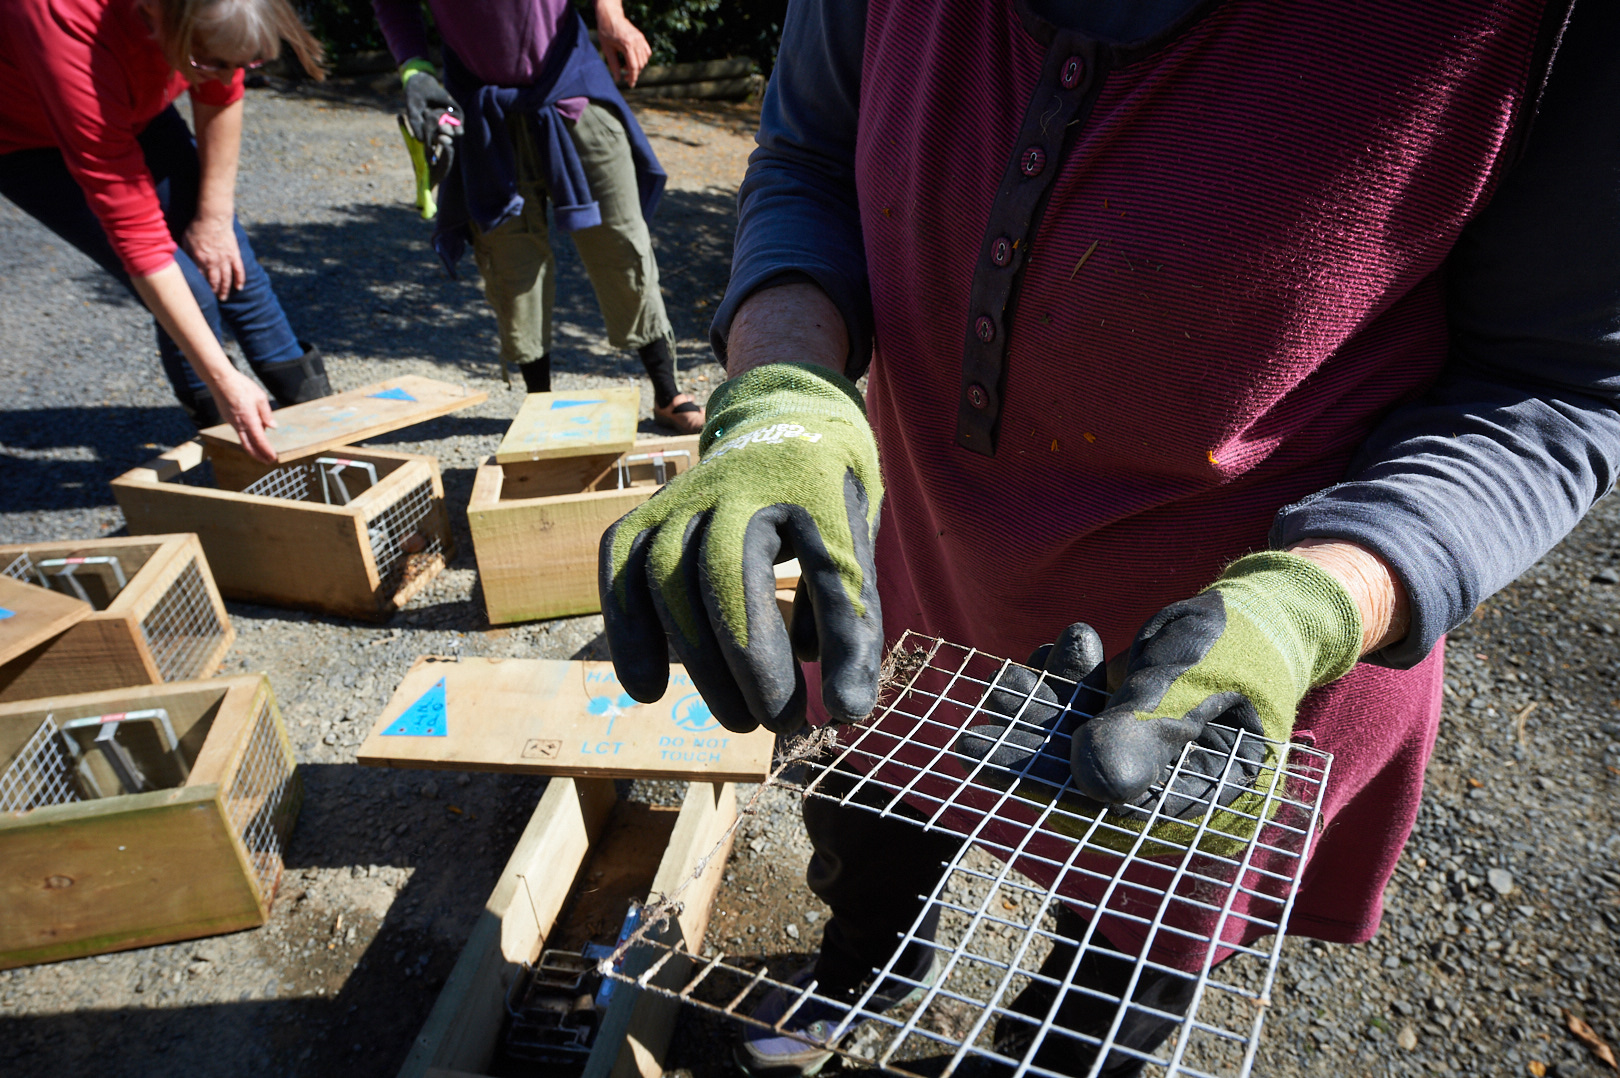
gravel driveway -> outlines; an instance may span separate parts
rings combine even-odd
[[[489,403],[373,442],[439,457],[460,548],[448,570],[389,626],[363,625],[231,602],[239,637],[224,670],[268,672],[300,758],[308,793],[271,923],[261,931],[0,973],[0,1072],[8,1075],[393,1075],[544,783],[528,778],[388,772],[354,767],[353,749],[417,654],[603,658],[598,617],[491,630],[484,618],[464,512],[477,459],[492,450],[521,399],[498,383],[493,325],[474,280],[445,278],[408,203],[409,173],[386,96],[356,84],[331,92],[256,90],[249,95],[239,210],[299,332],[324,348],[339,388],[413,372],[489,389]],[[1610,1072],[1567,1031],[1566,1011],[1582,1017],[1609,1043],[1620,1043],[1620,825],[1615,814],[1619,773],[1620,511],[1610,499],[1565,543],[1451,637],[1445,714],[1418,829],[1388,893],[1385,926],[1373,944],[1353,948],[1290,941],[1257,1075],[1595,1075]],[[190,434],[158,370],[147,316],[87,261],[0,201],[0,386],[0,542],[120,534],[123,523],[106,481]],[[703,399],[720,374],[705,346],[707,321],[726,279],[735,189],[751,144],[746,107],[646,108],[642,118],[673,178],[655,229],[667,301],[681,342],[683,382]],[[808,952],[826,913],[801,884],[807,846],[792,798],[772,791],[742,832],[711,929],[711,942],[747,953]],[[636,377],[640,365],[608,348],[588,285],[568,244],[562,244],[555,358],[562,388]],[[729,1072],[724,1031],[705,1016],[685,1017],[669,1064],[700,1078]],[[634,796],[668,802],[680,792],[673,784],[636,783]]]

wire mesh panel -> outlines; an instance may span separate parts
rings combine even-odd
[[[197,563],[193,557],[140,623],[143,636],[164,681],[178,681],[203,676],[207,662],[225,636],[225,631],[212,602]]]
[[[391,594],[414,578],[414,573],[424,571],[429,559],[444,552],[440,538],[431,518],[434,512],[433,487],[431,481],[425,481],[411,489],[367,522],[368,535],[383,595]]]
[[[67,803],[81,800],[73,775],[73,762],[57,738],[57,727],[52,718],[47,717],[30,737],[0,775],[0,812],[25,812],[37,807]]]
[[[248,856],[263,902],[268,903],[274,894],[282,873],[284,832],[290,820],[294,762],[280,734],[279,725],[268,693],[261,691],[254,706],[255,712],[242,760],[225,794],[227,815],[233,831],[240,837]]]
[[[6,577],[28,583],[38,583],[38,575],[31,559],[27,553],[22,553],[12,560],[0,574]]]
[[[923,909],[886,966],[855,992],[834,992],[770,956],[707,955],[682,985],[661,989],[653,980],[674,955],[666,949],[634,982],[885,1070],[943,1078],[969,1062],[1009,1075],[1089,1075],[1141,1063],[1146,1075],[1247,1076],[1252,1068],[1289,914],[1316,828],[1332,757],[1307,746],[1272,742],[1232,728],[1190,745],[1140,802],[1106,807],[1079,794],[1069,772],[1069,733],[1107,701],[1106,694],[960,646],[908,634],[889,656],[880,706],[865,724],[820,730],[789,750],[768,782],[856,811],[906,821],[941,850],[942,875],[921,882]],[[646,911],[642,922],[653,930],[679,905],[679,891]],[[647,930],[624,946],[660,947]],[[1143,1030],[1171,1030],[1161,1044]]]
[[[297,464],[274,469],[241,490],[242,494],[296,501],[313,501],[320,497],[320,476],[318,467],[311,464]]]

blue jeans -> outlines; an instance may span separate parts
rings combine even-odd
[[[0,193],[99,265],[135,293],[130,278],[116,255],[101,224],[55,147],[0,154]],[[305,349],[293,332],[265,271],[257,262],[245,231],[235,222],[235,232],[245,272],[245,284],[222,301],[215,296],[201,270],[182,248],[174,256],[207,322],[222,342],[228,326],[252,368],[302,357]],[[200,179],[199,161],[193,136],[173,105],[158,115],[138,137],[170,231],[177,243],[195,215]],[[156,331],[161,362],[178,398],[187,409],[207,389],[170,336],[159,326]]]

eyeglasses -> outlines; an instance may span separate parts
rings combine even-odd
[[[230,74],[238,70],[256,70],[266,65],[269,61],[265,59],[257,59],[241,63],[216,60],[211,58],[207,60],[200,60],[193,56],[188,58],[189,65],[192,70],[209,75]]]

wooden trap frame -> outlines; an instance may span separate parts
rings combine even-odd
[[[49,700],[0,704],[0,909],[0,969],[229,932],[265,923],[281,876],[283,851],[297,813],[301,792],[294,758],[268,679],[254,675],[62,696]],[[111,755],[87,753],[86,725],[103,728],[96,742],[115,743],[145,792],[128,793],[127,777]]]
[[[437,460],[428,456],[352,447],[351,443],[481,403],[487,395],[417,376],[406,376],[276,411],[277,428],[266,433],[279,458],[268,466],[246,455],[229,426],[215,427],[112,481],[113,491],[133,534],[187,530],[197,534],[210,557],[221,592],[228,597],[322,612],[364,620],[388,620],[442,570],[454,551]]]
[[[0,665],[0,701],[24,700],[121,687],[207,678],[218,669],[235,636],[212,575],[208,558],[195,535],[156,534],[144,537],[99,539],[73,543],[0,545],[0,575],[91,606],[92,610],[55,636]]]
[[[431,457],[372,449],[321,450],[309,457],[267,467],[236,451],[191,440],[112,481],[113,490],[133,534],[181,529],[195,532],[209,554],[221,592],[231,598],[318,611],[364,620],[387,620],[441,571],[454,550],[437,461]]]
[[[496,453],[480,462],[468,507],[468,517],[489,621],[502,624],[599,612],[597,558],[602,533],[615,521],[648,498],[666,481],[698,462],[698,436],[636,438],[635,423],[640,391],[632,386],[587,392],[529,394]]]

